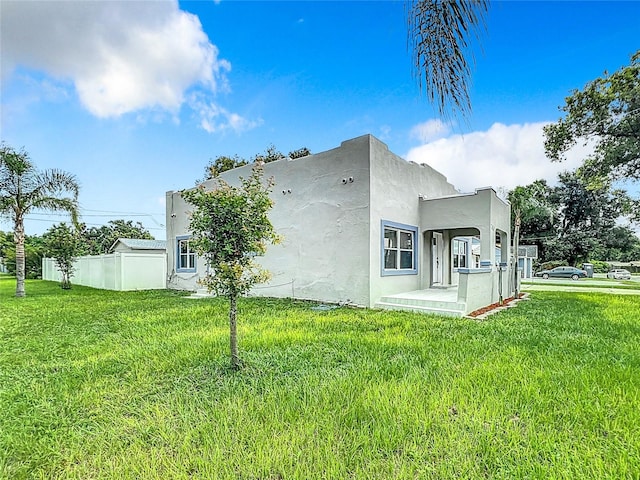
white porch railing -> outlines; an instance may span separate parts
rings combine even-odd
[[[468,313],[478,309],[508,298],[514,295],[512,268],[504,266],[470,269],[459,269],[458,290],[458,301],[466,303]]]

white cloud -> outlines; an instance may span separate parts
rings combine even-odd
[[[412,127],[410,133],[410,137],[424,143],[429,142],[447,135],[450,131],[451,127],[438,119],[432,119]]]
[[[547,123],[537,123],[518,125],[507,125],[495,123],[489,130],[462,135],[455,135],[428,143],[411,149],[406,156],[407,160],[419,163],[426,163],[445,175],[452,184],[461,191],[468,192],[480,187],[490,186],[511,189],[519,185],[526,185],[538,179],[545,179],[551,184],[556,184],[558,172],[574,169],[580,165],[587,151],[587,147],[575,148],[568,156],[568,160],[561,163],[552,163],[544,154],[544,138],[542,128]]]
[[[209,102],[200,95],[192,95],[189,101],[189,105],[197,114],[201,120],[200,123],[201,128],[210,133],[224,133],[230,131],[238,133],[252,129],[262,124],[262,120],[249,120],[235,113],[230,112],[216,104]]]
[[[391,126],[387,125],[383,125],[379,127],[380,140],[389,140],[392,129]]]
[[[230,62],[220,58],[217,47],[210,42],[197,16],[181,11],[175,0],[142,1],[78,2],[58,1],[46,2],[14,1],[2,2],[2,76],[8,76],[18,66],[40,71],[62,80],[70,80],[74,85],[81,102],[89,112],[98,117],[115,117],[129,112],[150,109],[178,112],[185,99],[185,91],[197,85],[211,97],[227,87],[226,73],[230,70]]]

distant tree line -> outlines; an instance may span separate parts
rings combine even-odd
[[[72,258],[85,255],[96,255],[110,253],[111,248],[118,238],[155,239],[140,222],[127,221],[120,219],[109,221],[106,225],[88,227],[81,222],[77,228],[65,223],[54,225],[42,235],[25,235],[25,277],[31,279],[42,277],[42,257],[49,257]],[[16,271],[16,253],[13,232],[0,232],[0,255],[4,260],[8,273],[15,275]]]

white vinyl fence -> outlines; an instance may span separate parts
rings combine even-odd
[[[101,289],[124,291],[131,290],[162,289],[166,288],[166,253],[139,253],[117,252],[111,254],[79,257],[74,263],[74,271],[71,280],[72,284],[88,286]],[[55,260],[51,258],[43,258],[42,276],[43,280],[61,281],[61,274],[55,264]]]

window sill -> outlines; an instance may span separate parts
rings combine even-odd
[[[409,270],[384,270],[381,272],[381,276],[394,276],[413,275],[417,275],[417,269],[413,269]]]

